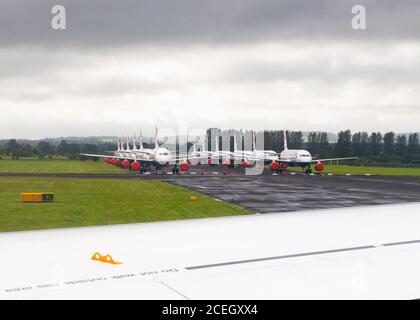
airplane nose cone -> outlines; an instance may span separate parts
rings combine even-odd
[[[162,165],[166,165],[171,159],[171,157],[169,156],[161,156],[163,157],[159,157],[158,162]]]

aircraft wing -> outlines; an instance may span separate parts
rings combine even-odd
[[[79,154],[82,156],[96,158],[111,158],[115,156],[109,155],[105,155],[89,154]]]
[[[179,155],[176,157],[171,158],[170,162],[175,161],[193,160],[200,160],[207,159],[207,156],[203,156],[199,157],[200,156],[194,156],[194,157],[186,155]]]
[[[241,299],[418,299],[420,295],[419,271],[420,267],[420,203],[345,208],[191,220],[42,231],[0,233],[0,250],[3,263],[0,269],[0,299],[216,299],[220,300]],[[90,260],[95,252],[111,255],[114,260],[123,263],[116,265]]]
[[[342,158],[337,158],[321,159],[312,159],[312,161],[313,163],[326,161],[330,161],[347,160],[353,160],[359,158],[357,157],[346,157]]]
[[[144,162],[156,162],[152,159],[147,159],[132,157],[133,156],[116,157],[115,155],[111,155],[107,156],[107,155],[87,154],[79,154],[86,157],[99,158],[116,158],[126,160],[131,160],[136,161],[136,160]]]
[[[250,161],[258,161],[273,160],[265,157],[249,156],[250,155],[238,156],[232,155],[231,158],[233,160],[240,160],[244,159]]]

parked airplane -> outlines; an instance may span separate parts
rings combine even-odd
[[[197,150],[196,144],[194,144],[192,152],[188,155],[188,159],[197,159],[199,163],[203,164],[206,163],[210,165],[215,165],[219,163],[221,159],[224,163],[229,160],[228,165],[230,165],[230,159],[232,154],[230,151],[226,151],[220,150],[219,145],[219,136],[215,136],[215,151],[210,151],[206,150],[204,138],[202,141],[202,145],[200,146],[200,150]]]
[[[281,169],[284,170],[291,166],[291,167],[296,166],[306,170],[307,174],[311,172],[311,164],[315,163],[314,169],[319,172],[323,171],[325,166],[323,162],[327,161],[348,160],[352,160],[358,158],[356,157],[330,158],[324,159],[313,159],[309,151],[305,150],[292,149],[288,149],[287,136],[286,131],[284,131],[284,150],[280,154],[280,158],[279,160]]]
[[[257,161],[263,161],[273,166],[275,166],[279,159],[278,155],[275,151],[271,150],[258,150],[256,146],[256,134],[252,131],[252,151],[243,150],[239,150],[237,144],[237,138],[234,134],[234,150],[231,155],[234,160],[238,160],[242,161],[241,166],[245,168],[251,167]],[[226,164],[227,166],[227,161]]]
[[[265,162],[270,161],[269,166],[272,171],[281,171],[285,170],[289,167],[300,167],[306,170],[306,174],[311,172],[311,164],[315,164],[314,169],[319,172],[323,171],[325,166],[323,162],[327,161],[348,160],[356,159],[358,157],[331,158],[327,159],[313,159],[309,151],[305,150],[292,149],[288,149],[287,135],[285,130],[284,133],[284,149],[280,154],[272,150],[256,150],[255,135],[253,132],[253,142],[252,151],[238,151],[236,140],[236,136],[234,136],[234,151],[231,156],[235,159],[243,159],[242,166],[247,167],[251,166],[256,161],[263,161]]]
[[[147,171],[152,165],[158,170],[160,170],[171,162],[181,162],[180,167],[182,171],[188,171],[190,167],[190,163],[188,162],[186,157],[179,158],[173,157],[171,151],[167,148],[160,147],[158,140],[158,130],[156,127],[154,145],[154,149],[144,148],[142,136],[140,133],[140,145],[137,149],[137,142],[135,136],[132,142],[133,147],[130,149],[130,139],[127,137],[125,145],[121,138],[118,142],[118,148],[112,156],[93,154],[81,154],[87,157],[104,158],[107,163],[126,169],[130,169],[134,171]],[[177,165],[175,164],[175,170],[177,170]]]
[[[208,151],[206,151],[205,144],[205,140],[203,139],[199,150],[197,150],[197,144],[193,144],[193,148],[192,152],[188,155],[188,159],[196,159],[195,161],[193,160],[193,163],[202,164],[206,164],[204,163],[210,164],[209,158],[211,158],[213,153],[214,152]]]

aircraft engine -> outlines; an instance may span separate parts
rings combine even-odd
[[[209,157],[207,161],[208,165],[212,165],[212,162],[211,157],[210,159]]]
[[[243,168],[247,168],[251,167],[251,164],[248,160],[244,160],[241,165]]]
[[[118,167],[122,166],[121,165],[121,160],[119,159],[114,159],[113,164]]]
[[[183,160],[185,161],[181,163],[180,166],[181,170],[184,171],[188,171],[190,167],[190,165],[187,160]]]
[[[123,160],[121,164],[122,168],[127,169],[130,167],[130,161],[128,160]]]
[[[281,166],[282,169],[285,170],[289,167],[288,166],[287,163],[282,163]]]
[[[227,159],[223,161],[223,165],[226,165],[224,166],[230,167],[231,166],[231,162],[230,159]]]
[[[140,170],[141,165],[140,164],[138,161],[136,161],[131,164],[131,168],[133,171],[137,171]]]
[[[315,170],[320,172],[324,170],[325,165],[321,162],[318,162],[315,166]]]
[[[270,170],[275,171],[277,171],[278,170],[280,166],[278,162],[274,161],[272,162],[271,162],[269,166],[270,168]]]

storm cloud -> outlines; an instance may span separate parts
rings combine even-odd
[[[147,1],[71,0],[53,1],[5,0],[0,5],[0,136],[35,138],[48,136],[125,134],[141,127],[151,130],[154,124],[166,127],[187,123],[189,127],[220,127],[317,130],[337,131],[341,129],[368,130],[419,131],[420,107],[420,4],[416,1],[325,1],[233,0],[229,1],[163,0]],[[365,5],[367,12],[367,30],[358,31],[351,29],[351,8],[357,4]],[[51,7],[56,4],[64,5],[67,13],[67,30],[51,29]]]

